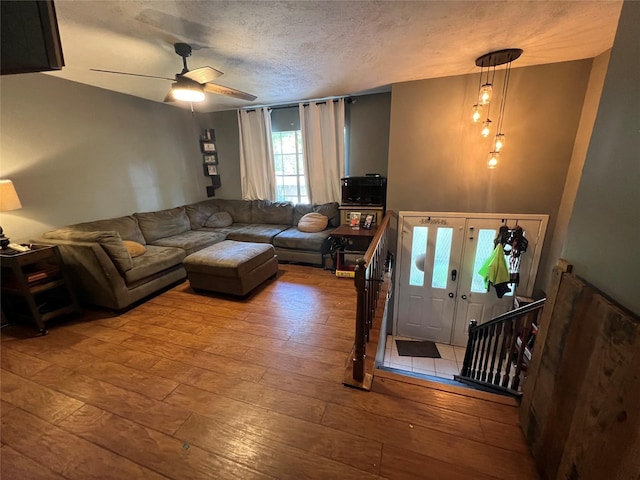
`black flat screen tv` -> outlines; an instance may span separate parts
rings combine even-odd
[[[381,206],[386,207],[386,185],[387,181],[386,177],[375,175],[361,177],[346,177],[341,179],[341,205],[358,205]]]
[[[0,0],[0,49],[0,74],[4,75],[59,70],[64,66],[64,61],[54,4],[52,0],[24,0],[20,1],[10,0]]]

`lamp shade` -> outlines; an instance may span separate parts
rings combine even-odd
[[[185,79],[181,79],[172,85],[171,93],[174,99],[177,100],[193,102],[199,102],[204,101],[205,97],[204,90],[202,86],[196,82]]]
[[[9,211],[19,209],[22,207],[21,203],[14,186],[11,180],[0,180],[0,211]]]

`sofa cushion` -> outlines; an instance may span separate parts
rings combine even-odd
[[[153,245],[160,246],[181,248],[186,251],[187,255],[204,248],[224,240],[226,235],[222,233],[210,232],[199,230],[197,231],[189,231],[176,235],[159,239],[154,241]]]
[[[147,243],[154,243],[159,239],[179,234],[184,232],[190,230],[190,222],[183,206],[175,208],[152,212],[133,213],[137,219],[140,229]]]
[[[185,251],[179,248],[162,247],[151,245],[147,245],[147,251],[143,255],[133,258],[133,268],[125,273],[125,281],[129,286],[151,277],[163,274],[165,270],[169,269],[181,264],[182,260],[186,257]]]
[[[325,240],[330,236],[333,229],[327,229],[320,232],[310,233],[300,231],[297,227],[292,227],[275,236],[272,242],[274,246],[281,248],[319,252],[320,254],[324,249]]]
[[[272,243],[274,237],[283,231],[290,227],[290,225],[257,224],[256,224],[252,225],[246,225],[245,227],[229,232],[226,237],[228,240],[232,240],[244,242],[267,243]]]
[[[323,231],[327,227],[328,223],[328,217],[319,213],[311,212],[312,213],[305,214],[300,220],[297,227],[300,231],[310,233]]]
[[[124,246],[132,257],[136,257],[145,254],[146,250],[145,246],[137,242],[127,240],[123,240],[122,242]]]
[[[289,202],[280,202],[265,200],[254,200],[252,204],[251,215],[251,223],[258,224],[281,224],[292,225],[293,215],[293,204]]]
[[[184,207],[190,222],[191,229],[195,230],[203,227],[205,222],[211,215],[220,211],[219,207],[212,199],[188,205]]]
[[[114,231],[118,232],[122,240],[129,240],[144,244],[145,240],[138,225],[137,219],[133,216],[123,216],[114,218],[81,223],[61,228],[87,232],[93,232]]]
[[[248,224],[253,223],[251,214],[252,206],[252,201],[248,200],[221,199],[210,200],[217,205],[220,211],[225,211],[229,213],[233,219],[233,223],[246,223]]]
[[[205,227],[216,228],[227,227],[233,224],[233,220],[230,214],[225,211],[212,214],[205,222],[203,226]]]
[[[210,227],[203,227],[197,231],[205,231],[211,232],[220,233],[226,236],[233,232],[238,232],[242,230],[250,224],[233,223],[233,224],[227,227],[218,227],[214,228]]]
[[[43,238],[66,240],[81,242],[95,242],[99,243],[121,273],[125,273],[133,267],[131,256],[123,244],[120,234],[116,231],[81,231],[70,228],[62,228],[43,233]]]
[[[297,225],[302,217],[307,214],[312,212],[319,213],[328,217],[330,226],[334,228],[340,226],[340,216],[339,205],[336,201],[324,204],[297,204],[294,208],[294,213],[292,225]]]

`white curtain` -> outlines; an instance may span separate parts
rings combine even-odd
[[[301,128],[309,196],[311,203],[320,204],[330,202],[341,202],[341,189],[340,180],[344,175],[344,129],[345,125],[344,106],[344,98],[337,101],[311,102],[306,107],[299,103]]]
[[[239,135],[240,139],[240,163],[242,194],[243,199],[275,199],[275,180],[272,139],[271,117],[269,108],[258,108],[254,110],[238,110]]]

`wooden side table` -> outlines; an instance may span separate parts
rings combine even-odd
[[[9,320],[25,318],[35,323],[42,334],[46,334],[45,322],[54,318],[79,311],[76,295],[70,287],[69,280],[64,270],[62,260],[57,246],[32,245],[31,250],[10,255],[0,253],[2,306],[3,315]]]
[[[337,251],[336,260],[336,276],[341,277],[354,277],[354,272],[355,264],[350,264],[347,260],[348,256],[363,256],[376,233],[377,226],[374,226],[370,229],[358,228],[354,228],[348,225],[341,225],[331,232],[332,237],[341,237],[344,241],[344,246]]]

